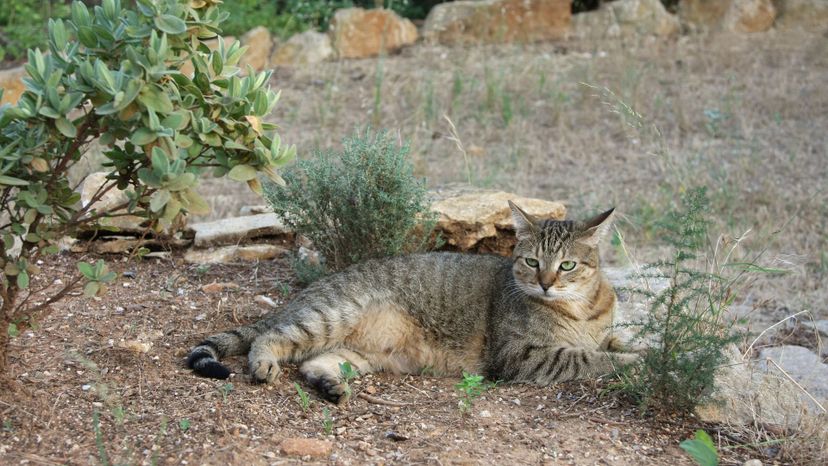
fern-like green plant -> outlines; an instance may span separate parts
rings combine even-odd
[[[734,299],[734,287],[744,275],[740,272],[731,278],[702,268],[700,258],[708,243],[708,201],[704,187],[687,191],[679,206],[666,214],[659,224],[663,237],[673,248],[672,259],[646,266],[641,278],[667,280],[668,286],[659,292],[643,288],[631,290],[650,300],[650,311],[641,322],[634,323],[637,341],[654,345],[643,355],[641,364],[624,369],[621,373],[620,389],[634,396],[645,407],[656,404],[669,407],[678,411],[689,412],[712,391],[716,371],[726,359],[724,348],[740,338],[732,329],[732,324],[725,321],[724,312]]]

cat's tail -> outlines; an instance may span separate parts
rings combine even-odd
[[[248,353],[251,345],[255,338],[262,334],[263,329],[259,328],[261,321],[253,324],[213,335],[201,342],[190,351],[186,363],[188,368],[192,369],[196,374],[206,377],[218,379],[225,379],[229,378],[231,371],[218,361],[223,357],[239,355]]]

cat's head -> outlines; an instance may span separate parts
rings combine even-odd
[[[563,300],[570,301],[587,301],[589,294],[598,278],[599,257],[598,244],[608,231],[611,224],[613,208],[585,221],[571,221],[539,220],[528,214],[510,201],[514,223],[518,240],[513,253],[513,272],[516,283],[526,294],[549,301]]]

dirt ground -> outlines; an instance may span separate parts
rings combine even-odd
[[[332,456],[323,458],[304,457],[313,462],[343,464],[423,463],[428,464],[692,464],[677,445],[697,428],[720,429],[691,419],[644,416],[631,403],[601,393],[607,382],[593,382],[544,388],[522,385],[495,386],[475,401],[470,415],[459,412],[458,379],[374,374],[353,382],[355,396],[347,406],[334,406],[319,399],[290,365],[275,386],[251,385],[242,358],[227,361],[236,374],[229,382],[198,378],[183,366],[187,349],[208,335],[258,318],[265,310],[253,302],[255,295],[266,294],[285,300],[295,291],[285,261],[196,268],[176,257],[135,262],[116,261],[112,269],[131,278],[120,280],[100,300],[73,296],[59,304],[34,333],[29,330],[13,341],[9,376],[13,383],[0,394],[0,464],[276,464],[300,462],[302,457],[284,455],[279,448],[285,438],[302,437],[332,441]],[[73,261],[95,259],[67,254],[50,263],[34,285],[44,285],[72,275]],[[741,464],[746,458],[777,455],[778,449],[736,448],[723,452],[722,464]],[[201,286],[215,282],[233,282],[240,287],[206,294]],[[298,382],[312,396],[306,412],[302,407],[293,382]],[[325,434],[323,409],[330,410],[331,434]],[[723,444],[731,445],[739,434],[724,432]],[[399,406],[374,403],[377,398]],[[372,402],[360,397],[360,393],[372,395]]]
[[[809,309],[816,318],[827,318],[828,232],[828,131],[828,37],[773,32],[742,37],[694,36],[671,42],[562,43],[470,48],[414,47],[383,59],[331,62],[313,68],[277,69],[272,84],[284,92],[272,119],[281,125],[282,140],[297,144],[304,158],[316,148],[334,147],[357,127],[369,124],[386,128],[409,142],[416,170],[433,186],[458,181],[564,202],[575,216],[616,204],[629,254],[641,262],[661,258],[664,250],[652,226],[680,192],[695,185],[709,186],[715,235],[736,239],[748,230],[743,258],[759,250],[761,264],[785,269],[788,273],[753,281],[735,303],[751,308],[759,329],[798,310]],[[721,445],[722,464],[739,464],[750,458],[783,463],[777,443],[753,445],[755,439],[717,426],[702,426],[693,418],[645,417],[629,402],[602,394],[607,381],[542,388],[503,384],[478,398],[470,415],[460,414],[454,379],[373,375],[355,382],[354,390],[404,406],[377,404],[356,396],[346,408],[329,405],[312,395],[308,411],[302,410],[293,382],[301,382],[291,367],[272,388],[249,384],[242,358],[228,361],[237,374],[229,383],[197,378],[182,366],[187,350],[206,335],[256,319],[265,311],[252,300],[263,293],[284,301],[297,291],[287,261],[202,268],[187,265],[176,256],[130,263],[111,255],[104,259],[122,275],[101,300],[72,296],[57,305],[36,329],[13,339],[9,365],[11,385],[0,392],[0,464],[294,464],[302,459],[279,451],[284,438],[303,437],[332,441],[332,456],[311,461],[342,464],[420,463],[437,464],[692,464],[677,443],[705,427]],[[241,206],[263,202],[237,185],[205,179],[204,190],[214,207],[213,217],[236,215]],[[35,285],[69,280],[81,255],[63,255],[46,264]],[[205,294],[200,287],[213,282],[235,282],[240,288]],[[618,113],[621,100],[641,113],[640,121]],[[623,263],[631,257],[608,247],[607,263]],[[452,140],[445,114],[455,123],[462,150]],[[331,412],[331,434],[324,433],[323,408]]]

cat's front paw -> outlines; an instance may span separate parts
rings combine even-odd
[[[271,383],[276,380],[280,372],[280,368],[277,361],[274,359],[263,358],[251,362],[250,368],[253,382],[258,383]]]
[[[624,366],[628,365],[633,364],[640,360],[641,357],[642,356],[636,353],[625,352],[621,353],[609,353],[612,360],[617,366]]]

